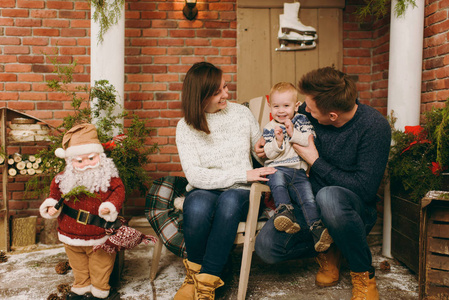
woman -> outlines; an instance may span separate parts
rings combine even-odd
[[[182,106],[184,117],[177,123],[176,142],[182,167],[188,181],[186,198],[183,205],[184,235],[188,259],[184,260],[187,277],[175,296],[174,300],[187,299],[214,299],[215,289],[224,284],[220,277],[233,245],[239,222],[245,220],[249,205],[250,181],[267,181],[266,175],[273,174],[276,170],[270,167],[252,169],[251,151],[261,135],[258,124],[249,110],[243,105],[227,102],[228,89],[221,70],[209,63],[201,62],[193,65],[186,75],[182,91]]]

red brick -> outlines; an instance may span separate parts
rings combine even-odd
[[[70,19],[85,19],[87,14],[85,13],[87,12],[79,11],[59,11],[59,18]]]
[[[1,82],[8,81],[17,81],[17,75],[13,74],[8,74],[2,73],[4,74],[0,74],[0,80]]]
[[[4,54],[29,54],[30,52],[29,47],[21,46],[6,46],[8,47],[4,47]]]
[[[37,74],[19,74],[18,76],[18,80],[22,82],[31,82],[35,81],[36,82],[42,82],[43,80],[43,75]]]
[[[40,1],[22,0],[18,0],[17,2],[17,6],[21,8],[44,8],[45,4],[45,1]]]
[[[18,100],[18,95],[20,95],[16,92],[6,92],[2,91],[0,94],[0,100],[2,100],[13,101]],[[8,107],[10,107],[11,103],[12,102],[8,102]]]
[[[1,12],[3,17],[14,17],[12,18],[19,17],[28,17],[29,15],[29,10],[23,9],[7,9],[3,8]],[[3,5],[4,1],[2,1],[2,7],[4,7]]]
[[[30,36],[31,34],[31,29],[27,28],[20,28],[12,27],[9,27],[5,28],[5,35],[8,36]]]
[[[149,83],[147,84],[143,84],[141,85],[142,91],[163,91],[167,90],[167,88],[166,84],[156,83]]]
[[[6,83],[5,86],[5,90],[8,91],[30,91],[31,89],[31,85],[26,83]]]
[[[30,72],[31,70],[31,65],[17,64],[19,65],[6,65],[5,67],[5,71],[8,72],[17,72],[15,73],[24,72]]]
[[[83,37],[87,35],[86,30],[84,29],[61,29],[61,36],[70,37]]]
[[[59,30],[57,29],[48,29],[38,28],[33,30],[33,34],[36,36],[59,36]]]
[[[26,92],[21,92],[20,95],[19,100],[24,100],[37,101],[37,100],[41,101],[46,100],[47,96],[46,93],[27,92]]]
[[[154,63],[157,64],[175,64],[179,63],[179,57],[171,57],[166,56],[162,57],[154,57]]]
[[[11,104],[10,102],[8,106],[13,109],[20,110],[32,110],[36,107],[35,106],[34,102],[17,101],[12,103]]]

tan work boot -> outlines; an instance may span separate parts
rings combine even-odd
[[[217,276],[212,275],[203,273],[199,274],[196,274],[193,276],[195,285],[195,300],[215,300],[215,290],[220,287],[224,285],[224,282]]]
[[[329,251],[320,253],[317,255],[316,260],[320,267],[317,273],[315,282],[317,286],[322,287],[329,287],[338,284],[341,259],[341,253],[339,249],[333,243],[328,250]]]
[[[365,272],[359,272],[359,273],[350,271],[350,274],[352,278],[353,289],[352,292],[352,296],[351,300],[379,300],[379,296],[374,275],[374,272],[371,273],[367,271]]]
[[[201,265],[191,262],[184,258],[183,262],[185,266],[186,270],[186,276],[184,281],[182,285],[175,295],[173,300],[193,300],[195,296],[195,288],[194,284],[193,275],[199,273],[200,269],[201,269]]]

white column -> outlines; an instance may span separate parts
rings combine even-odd
[[[397,120],[394,126],[398,129],[403,130],[405,126],[419,125],[420,117],[422,73],[423,47],[424,11],[424,0],[415,0],[416,8],[409,4],[403,16],[397,17],[394,11],[397,0],[391,1],[391,17],[390,38],[389,61],[388,100],[388,115],[393,111]],[[388,182],[385,189],[384,210],[383,237],[383,245],[382,254],[391,258],[391,207],[390,186]]]
[[[121,17],[117,23],[117,24],[111,26],[103,36],[104,40],[101,44],[98,40],[98,34],[100,30],[99,24],[94,21],[92,17],[94,11],[94,7],[91,8],[91,85],[92,87],[97,80],[107,80],[114,86],[117,91],[117,101],[121,107],[118,112],[121,112],[124,104],[124,50],[125,28],[125,9],[123,4]]]

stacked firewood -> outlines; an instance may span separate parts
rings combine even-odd
[[[37,158],[33,155],[23,155],[17,153],[10,155],[6,158],[5,156],[0,154],[0,165],[7,164],[8,166],[8,174],[11,176],[15,176],[19,174],[22,175],[33,175],[42,173],[41,162],[42,160],[39,158]]]

